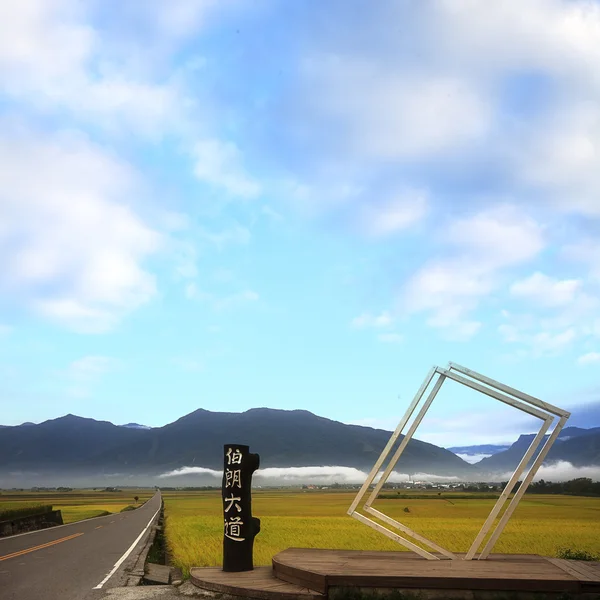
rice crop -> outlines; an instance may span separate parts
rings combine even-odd
[[[261,519],[261,531],[254,541],[254,560],[256,565],[269,565],[274,555],[289,547],[371,550],[404,550],[401,546],[348,516],[346,512],[356,494],[343,492],[305,492],[301,490],[256,490],[253,494],[253,514]],[[531,495],[522,500],[493,550],[498,553],[521,553],[557,556],[562,548],[571,548],[594,555],[600,554],[600,498],[548,495]],[[221,566],[223,525],[220,492],[164,492],[167,546],[171,562],[188,574],[191,566]],[[495,503],[495,498],[465,497],[464,493],[454,498],[448,493],[444,497],[388,499],[379,499],[374,507],[454,552],[466,552]]]

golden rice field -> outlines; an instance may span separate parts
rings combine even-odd
[[[256,565],[269,565],[274,554],[289,547],[313,547],[337,549],[402,550],[400,546],[345,514],[355,495],[351,492],[276,491],[256,490],[253,494],[253,515],[261,518],[261,531],[255,540],[254,560]],[[600,498],[548,495],[525,495],[494,549],[498,553],[530,553],[553,556],[564,547],[600,554]],[[165,532],[171,561],[187,574],[191,566],[217,566],[221,564],[223,524],[220,491],[204,492],[163,492],[166,520]],[[374,506],[378,509],[452,551],[466,552],[495,503],[495,499],[453,499],[449,493],[447,499],[437,499],[433,494],[431,499],[379,499]]]
[[[118,513],[128,505],[136,505],[133,497],[138,496],[138,505],[144,502],[152,496],[154,492],[149,490],[127,490],[120,492],[102,492],[90,490],[75,490],[71,492],[3,492],[0,496],[0,510],[18,508],[35,505],[52,505],[54,510],[61,510],[63,518],[65,524],[101,515],[107,513]]]

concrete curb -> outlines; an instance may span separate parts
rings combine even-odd
[[[138,586],[140,585],[145,573],[145,564],[147,556],[156,536],[157,528],[156,522],[163,518],[164,508],[164,501],[161,500],[161,508],[156,517],[155,521],[151,527],[147,538],[143,548],[138,556],[134,565],[128,574],[125,586]]]

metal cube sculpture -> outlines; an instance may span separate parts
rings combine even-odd
[[[518,504],[571,414],[566,411],[450,361],[448,368],[433,367],[427,376],[350,507],[347,514],[429,560],[441,560],[438,556],[358,512],[359,505],[377,476],[382,466],[435,376],[438,376],[434,386],[386,468],[361,509],[365,512],[427,546],[449,559],[461,559],[456,555],[372,507],[379,493],[446,379],[453,380],[540,419],[543,424],[513,474],[465,556],[463,560],[472,560],[475,556],[510,494],[532,458],[555,418],[559,419],[552,433],[546,441],[477,559],[482,560],[488,557]]]

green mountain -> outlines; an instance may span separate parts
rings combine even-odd
[[[0,432],[0,472],[19,470],[85,471],[91,473],[105,473],[109,472],[157,474],[186,466],[198,466],[217,470],[222,468],[222,449],[224,444],[234,442],[250,445],[252,451],[261,454],[261,467],[341,466],[370,469],[389,440],[390,432],[366,427],[345,424],[317,416],[305,410],[290,411],[258,408],[241,413],[212,412],[200,409],[160,428],[142,429],[116,426],[111,423],[69,415],[36,425],[3,428]],[[412,439],[397,466],[398,472],[466,476],[475,474],[478,470],[444,448]]]
[[[582,466],[600,465],[600,427],[588,429],[573,427],[567,427],[561,431],[558,438],[545,459],[544,464],[549,464],[561,461],[566,461],[577,467]],[[487,473],[513,471],[521,460],[534,438],[535,434],[521,435],[517,441],[504,451],[483,459],[475,465]],[[543,442],[533,456],[532,461],[537,457],[542,446]]]

